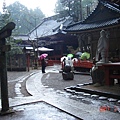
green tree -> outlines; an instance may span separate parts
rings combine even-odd
[[[0,19],[1,17],[0,22],[0,28],[2,28],[7,24],[10,22],[13,22],[11,16],[11,14],[7,8],[4,2],[3,7],[3,13],[1,13]],[[17,54],[21,54],[22,52],[21,48],[19,46],[18,48],[17,42],[19,41],[14,41],[13,37],[10,36],[9,38],[6,38],[6,44],[11,46],[11,51],[7,53],[9,53],[9,55]]]
[[[11,50],[8,52],[9,56],[12,56],[16,54],[23,54],[23,52],[22,48],[19,47],[18,44],[19,43],[23,40],[15,40],[13,39],[15,38],[11,37],[7,39],[7,45],[10,45],[11,46]]]
[[[11,18],[11,17],[10,13],[6,7],[6,4],[4,2],[3,7],[3,13],[0,13],[0,30],[2,28],[8,23],[12,21]]]
[[[90,14],[90,12],[94,9],[93,6],[95,7],[97,0],[58,0],[57,5],[55,9],[57,10],[55,11],[59,11],[60,9],[61,3],[63,7],[63,12],[64,10],[68,12],[66,13],[70,15],[69,16],[73,17],[73,20],[76,22],[82,20],[89,14]]]
[[[95,8],[98,2],[98,0],[83,0],[82,3],[82,9],[83,19],[85,19]]]
[[[35,10],[30,9],[30,11],[28,8],[21,4],[17,1],[18,2],[15,2],[7,7],[7,8],[10,12],[11,13],[11,17],[16,24],[16,34],[25,34],[27,33],[39,23],[40,23],[40,19],[41,21],[45,16],[39,8],[33,9]],[[34,16],[37,18],[39,18],[35,20],[37,21],[34,20]]]
[[[24,20],[26,24],[23,25],[26,27],[26,28],[28,32],[32,29],[35,28],[39,23],[40,25],[40,22],[45,16],[39,8],[38,7],[33,10],[31,8],[29,11],[25,13],[26,15],[26,17],[24,17]]]
[[[64,11],[64,7],[62,3],[61,4],[61,0],[57,0],[56,4],[55,5],[55,10],[54,8],[55,13],[61,13],[59,12]]]

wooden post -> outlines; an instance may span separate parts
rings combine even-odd
[[[8,94],[8,88],[7,77],[6,62],[6,55],[5,51],[1,51],[0,60],[0,74],[1,88],[1,102],[2,108],[1,113],[5,113],[4,112],[9,110]],[[2,39],[2,45],[5,45],[5,39]]]
[[[27,69],[28,73],[30,69],[30,55],[31,54],[27,53]]]
[[[8,93],[8,86],[7,77],[7,73],[6,58],[6,52],[10,50],[9,47],[10,49],[10,47],[6,45],[6,41],[5,38],[6,38],[10,36],[11,36],[12,31],[15,27],[15,25],[13,22],[9,23],[4,27],[0,30],[0,75],[1,91],[1,106],[2,104],[1,115],[7,114],[12,112],[9,110],[9,106]]]

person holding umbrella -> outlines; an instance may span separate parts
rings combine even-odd
[[[45,58],[49,55],[47,54],[42,54],[40,57],[42,70],[42,73],[45,73],[46,63]]]
[[[41,61],[42,73],[45,73],[46,64],[45,59],[44,57]]]

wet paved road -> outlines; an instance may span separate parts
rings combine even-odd
[[[80,77],[82,77],[83,76],[78,76],[79,78],[72,81],[61,81],[61,74],[57,75],[56,73],[57,76],[49,75],[49,73],[43,76],[42,82],[45,87],[42,92],[44,92],[44,101],[43,101],[38,97],[27,96],[26,98],[23,96],[19,96],[14,97],[13,101],[10,105],[15,106],[13,107],[16,111],[15,114],[10,115],[2,117],[0,115],[0,120],[23,120],[48,120],[78,120],[75,117],[70,115],[70,113],[73,113],[73,108],[76,109],[73,107],[71,110],[70,104],[77,107],[79,106],[80,108],[76,111],[80,111],[78,112],[78,116],[80,116],[84,118],[83,116],[86,115],[86,119],[84,120],[90,120],[90,119],[87,115],[87,112],[82,112],[88,110],[86,111],[92,110],[91,118],[92,119],[94,119],[94,117],[92,118],[92,117],[95,113],[97,115],[99,120],[105,120],[103,119],[107,120],[107,119],[112,120],[119,120],[115,118],[120,115],[113,112],[109,113],[110,112],[108,111],[102,112],[98,114],[98,113],[94,112],[97,110],[97,112],[99,111],[99,107],[98,107],[101,103],[105,103],[103,105],[109,102],[107,101],[100,102],[102,101],[100,100],[101,101],[91,99],[84,94],[85,95],[77,95],[73,93],[67,93],[63,90],[67,83],[68,85],[66,86],[73,85],[74,85],[73,83],[75,82],[75,86],[77,83],[77,79],[79,83],[84,79],[81,80]],[[9,80],[9,82],[12,81],[19,81],[19,83],[23,83],[24,79],[24,77],[25,76],[20,75],[20,78],[18,80]],[[57,100],[57,103],[54,102],[50,100],[53,100],[52,96],[56,95],[57,93],[58,97],[54,98]],[[60,110],[63,110],[67,111],[67,109],[67,108],[70,110],[69,114],[68,114]],[[14,105],[17,100],[22,103],[21,104],[19,107],[19,103],[15,105]],[[67,103],[68,101],[69,105],[65,107],[64,102]],[[24,105],[24,97],[26,102],[27,99],[27,103],[30,103]],[[16,86],[19,88],[24,87],[17,84]],[[87,76],[87,80],[90,81],[89,76]],[[57,107],[61,109],[57,109],[56,107],[52,107],[56,105]],[[53,95],[49,98],[49,95],[51,94]],[[98,109],[94,109],[95,105]],[[55,84],[52,86],[51,82]],[[101,117],[101,115],[104,115],[104,117]],[[61,83],[59,84],[57,86],[57,83]],[[22,76],[23,79],[21,79],[21,76]],[[25,72],[25,74],[29,74],[27,73]],[[36,76],[35,74],[33,77]],[[62,108],[61,106],[63,106],[64,107]],[[66,108],[66,110],[64,109],[62,109],[65,108]],[[35,101],[35,102],[36,103],[32,102]],[[38,102],[36,102],[36,101],[40,101]],[[39,94],[41,93],[40,91]],[[70,99],[65,99],[68,98]],[[68,100],[71,99],[70,101]],[[22,104],[23,101],[23,106]],[[57,77],[57,81],[56,79]],[[106,115],[106,119],[105,118]]]
[[[42,85],[39,84],[41,84],[38,79],[40,78],[39,74],[36,75],[39,76],[34,82],[32,77],[31,79],[32,80],[28,82],[33,82],[37,90],[34,94],[34,92],[29,92],[34,96],[35,94],[35,96],[39,94],[44,100],[44,101],[56,106],[60,108],[65,110],[74,115],[79,116],[79,118],[85,118],[86,120],[93,119],[95,120],[96,118],[99,120],[103,119],[108,120],[116,119],[119,114],[118,112],[117,114],[112,111],[105,110],[105,112],[101,112],[100,109],[101,106],[106,105],[115,105],[113,104],[117,102],[107,102],[109,101],[105,98],[101,96],[100,95],[100,100],[94,98],[96,96],[92,95],[93,98],[90,97],[92,96],[87,94],[88,93],[83,93],[78,95],[73,92],[71,93],[67,93],[63,90],[64,88],[65,87],[71,85],[75,85],[78,83],[85,83],[90,81],[90,76],[84,76],[83,78],[83,75],[77,76],[80,78],[78,79],[77,80],[75,76],[75,82],[74,80],[68,81],[64,81],[62,78],[60,73],[54,73],[53,75],[52,72],[45,74],[44,75],[42,78]],[[81,111],[77,113],[73,111]],[[97,114],[96,115],[96,116],[93,115]],[[116,114],[116,116],[113,115]],[[38,89],[41,88],[43,89]],[[49,98],[50,100],[47,99]],[[119,103],[118,106],[119,108]],[[75,108],[76,110],[74,110]],[[76,108],[77,106],[77,109]],[[102,115],[104,116],[101,116]]]
[[[84,93],[86,92],[76,91],[69,88],[73,88],[76,87],[77,84],[80,85],[88,83],[91,83],[92,81],[90,76],[89,75],[85,75],[75,74],[74,80],[64,80],[62,79],[62,75],[59,73],[49,73],[45,74],[42,78],[41,81],[44,86],[47,86],[54,89],[58,93],[62,95],[60,96],[69,97],[71,99],[84,103],[89,105],[93,105],[99,108],[102,106],[107,106],[112,109],[110,110],[113,112],[114,112],[114,108],[117,108],[119,111],[120,113],[120,99],[116,99],[108,97],[98,95],[94,94]]]
[[[75,117],[68,114],[48,104],[44,102],[36,102],[38,103],[30,104],[29,104],[21,106],[14,107],[15,112],[16,111],[14,114],[10,114],[6,116],[0,116],[0,120],[81,120],[76,118]]]
[[[39,102],[32,103],[34,102],[31,100],[32,102],[29,102],[29,104],[22,105],[22,102],[20,106],[15,105],[13,108],[14,112],[15,111],[13,114],[9,114],[6,116],[0,116],[0,120],[32,120],[80,120],[75,117],[70,115],[51,105],[39,100]],[[8,86],[9,98],[12,99],[21,99],[25,97],[26,97],[30,100],[30,99],[36,99],[35,98],[31,98],[33,97],[28,93],[26,89],[26,84],[27,78],[32,72],[32,74],[38,72],[42,72],[39,70],[32,70],[29,72],[7,72],[8,76]],[[21,103],[21,100],[20,101]]]
[[[18,72],[14,71],[10,72],[10,71],[7,72],[8,80],[8,94],[9,98],[14,98],[20,96],[18,97],[22,96],[24,97],[25,96],[30,96],[27,91],[26,88],[26,80],[28,79],[26,79],[30,74],[39,71],[37,70],[32,70],[29,72],[26,71],[22,72]]]

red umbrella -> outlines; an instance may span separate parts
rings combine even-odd
[[[42,53],[39,57],[40,61],[41,60],[47,57],[49,55],[45,53],[43,55]]]

